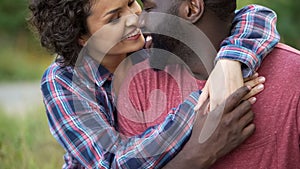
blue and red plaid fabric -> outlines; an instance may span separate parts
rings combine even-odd
[[[217,55],[215,62],[220,59],[227,59],[236,60],[244,64],[242,66],[243,77],[248,77],[254,74],[254,73],[258,68],[260,66],[263,59],[280,41],[280,36],[276,28],[277,16],[275,12],[265,7],[257,5],[250,5],[243,8],[237,12],[233,22],[234,27],[233,27],[231,32],[231,36],[227,38],[221,43],[221,47]]]

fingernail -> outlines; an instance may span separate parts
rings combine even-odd
[[[259,82],[264,83],[266,79],[265,77],[259,77]]]
[[[257,101],[256,97],[253,97],[249,99],[250,103],[253,104]]]
[[[263,84],[259,84],[257,87],[258,90],[263,90],[264,89],[264,85]]]
[[[260,74],[256,73],[252,76],[257,77],[258,77],[258,75]]]
[[[247,87],[250,91],[252,88],[252,87],[248,85],[247,86]]]

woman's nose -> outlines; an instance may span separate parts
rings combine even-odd
[[[131,25],[137,26],[138,24],[138,17],[142,12],[142,10],[140,6],[138,5],[134,5],[133,7],[129,7],[128,10],[129,17],[128,15],[126,22],[126,26],[133,26]]]
[[[126,25],[127,27],[132,26],[137,26],[138,24],[138,16],[134,14],[131,14],[127,16],[126,19]]]

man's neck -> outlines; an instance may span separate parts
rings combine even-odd
[[[221,20],[221,19],[212,12],[208,10],[207,10],[203,16],[195,25],[196,26],[208,37],[213,45],[217,51],[220,49],[220,45],[223,40],[230,35],[231,28],[232,26],[232,22],[230,18],[228,18],[228,21]]]
[[[210,40],[213,45],[217,51],[220,49],[220,45],[223,40],[230,35],[231,25],[231,21],[225,22],[227,21],[220,20],[214,13],[210,11],[206,11],[206,14],[202,17],[200,21],[195,24]],[[190,57],[189,62],[185,62],[190,68],[194,75],[197,79],[207,79],[210,73],[209,70],[206,70],[202,62],[201,62],[195,57]],[[208,63],[213,63],[215,59],[216,56],[212,56],[207,58]]]

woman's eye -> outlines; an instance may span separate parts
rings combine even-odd
[[[116,17],[112,17],[114,18],[110,19],[108,23],[112,23],[112,24],[116,23],[120,20],[120,16],[119,15]]]

